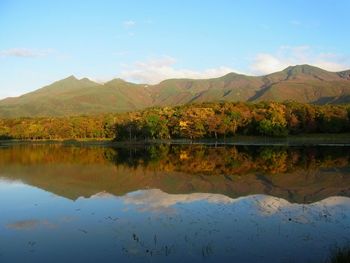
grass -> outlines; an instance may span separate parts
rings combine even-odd
[[[342,248],[338,248],[332,251],[330,258],[324,263],[350,263],[350,247],[344,247]]]
[[[134,145],[157,144],[190,144],[221,145],[240,145],[263,146],[273,145],[276,146],[322,146],[320,145],[329,146],[350,146],[350,133],[342,133],[340,134],[314,134],[292,135],[285,137],[248,136],[238,135],[233,137],[229,137],[225,139],[222,138],[217,140],[211,138],[206,140],[205,138],[196,140],[182,139],[161,140],[131,141],[117,141],[110,139],[101,138],[89,139],[70,139],[48,140],[21,140],[0,138],[0,144],[5,145],[28,144],[52,144],[81,145],[104,145],[109,146],[116,145]]]

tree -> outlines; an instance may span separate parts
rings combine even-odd
[[[168,139],[169,137],[169,131],[167,125],[167,120],[163,117],[159,115],[153,114],[152,115],[146,116],[145,119],[145,128],[147,133],[147,137],[149,137],[153,139]]]
[[[285,106],[280,104],[274,103],[270,103],[267,107],[265,114],[265,118],[260,121],[257,128],[259,132],[260,133],[264,135],[271,136],[288,136],[287,122],[285,118]]]
[[[349,122],[348,113],[346,109],[340,107],[334,106],[328,106],[328,105],[319,110],[318,122],[319,130],[322,132],[337,133],[346,131]]]

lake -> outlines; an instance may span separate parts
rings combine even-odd
[[[270,262],[325,262],[334,248],[350,245],[350,147],[269,147],[185,145],[161,145],[115,148],[92,146],[66,146],[58,145],[14,145],[0,148],[0,262]]]

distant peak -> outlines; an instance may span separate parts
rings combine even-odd
[[[73,75],[71,75],[67,77],[56,81],[53,83],[60,83],[64,82],[62,83],[69,82],[74,82],[79,80]]]
[[[63,79],[58,81],[59,82],[69,82],[67,83],[73,82],[88,83],[93,83],[97,84],[95,82],[86,77],[79,79],[73,75],[71,75]]]
[[[71,75],[66,78],[63,80],[79,80],[73,75]]]
[[[288,67],[283,70],[286,71],[287,71],[295,69],[319,69],[318,67],[312,66],[308,64],[302,64],[298,65],[288,66]]]
[[[67,77],[56,81],[52,84],[57,83],[57,84],[64,83],[69,83],[78,81],[78,79],[73,75],[71,75]]]
[[[295,71],[304,72],[316,70],[318,71],[322,70],[323,71],[327,71],[318,67],[312,66],[308,64],[300,64],[302,65],[298,65],[290,66],[284,69],[283,71]]]
[[[132,86],[137,85],[137,84],[126,81],[120,78],[117,78],[113,79],[109,81],[104,83],[105,86],[116,87],[121,87]]]
[[[318,67],[313,66],[306,64],[302,64],[304,65],[300,65],[290,66],[283,70],[283,72],[287,73],[290,76],[295,76],[300,74],[307,75],[311,75],[313,76],[325,74],[331,74],[331,72],[325,70]]]
[[[105,83],[106,84],[124,84],[128,82],[120,78],[116,78],[114,79],[113,79]]]
[[[122,82],[126,82],[126,81],[120,78],[116,78],[111,80],[112,81],[117,81]]]
[[[234,72],[231,72],[226,74],[222,77],[229,77],[233,76],[242,75]]]
[[[225,75],[219,78],[230,79],[236,78],[238,77],[247,76],[245,75],[233,72],[229,72],[231,73],[228,73]]]

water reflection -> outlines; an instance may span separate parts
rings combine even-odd
[[[256,195],[234,199],[218,194],[168,194],[158,189],[141,190],[118,197],[104,193],[97,194],[89,198],[82,198],[72,201],[29,186],[7,187],[7,182],[1,182],[0,205],[2,212],[0,219],[0,262],[87,262],[229,262],[294,262],[322,262],[327,258],[329,249],[335,244],[342,245],[349,243],[350,229],[350,199],[346,197],[333,197],[311,204],[294,204],[279,198],[263,195]]]
[[[49,146],[21,146],[0,149],[0,177],[6,178],[10,180],[18,180],[70,199],[76,199],[81,196],[88,197],[104,191],[119,196],[130,192],[148,188],[159,189],[167,193],[179,194],[192,193],[212,193],[223,194],[233,198],[255,194],[265,194],[283,198],[291,202],[306,203],[318,201],[331,196],[350,196],[350,148],[344,147],[306,148],[254,147],[223,147],[158,145],[160,146],[132,148],[113,148],[64,147],[56,145]]]
[[[160,145],[155,147],[117,148],[51,146],[19,146],[0,149],[0,262],[256,262],[324,262],[333,246],[341,247],[350,243],[350,175],[349,164],[350,148],[272,148],[185,146]]]

